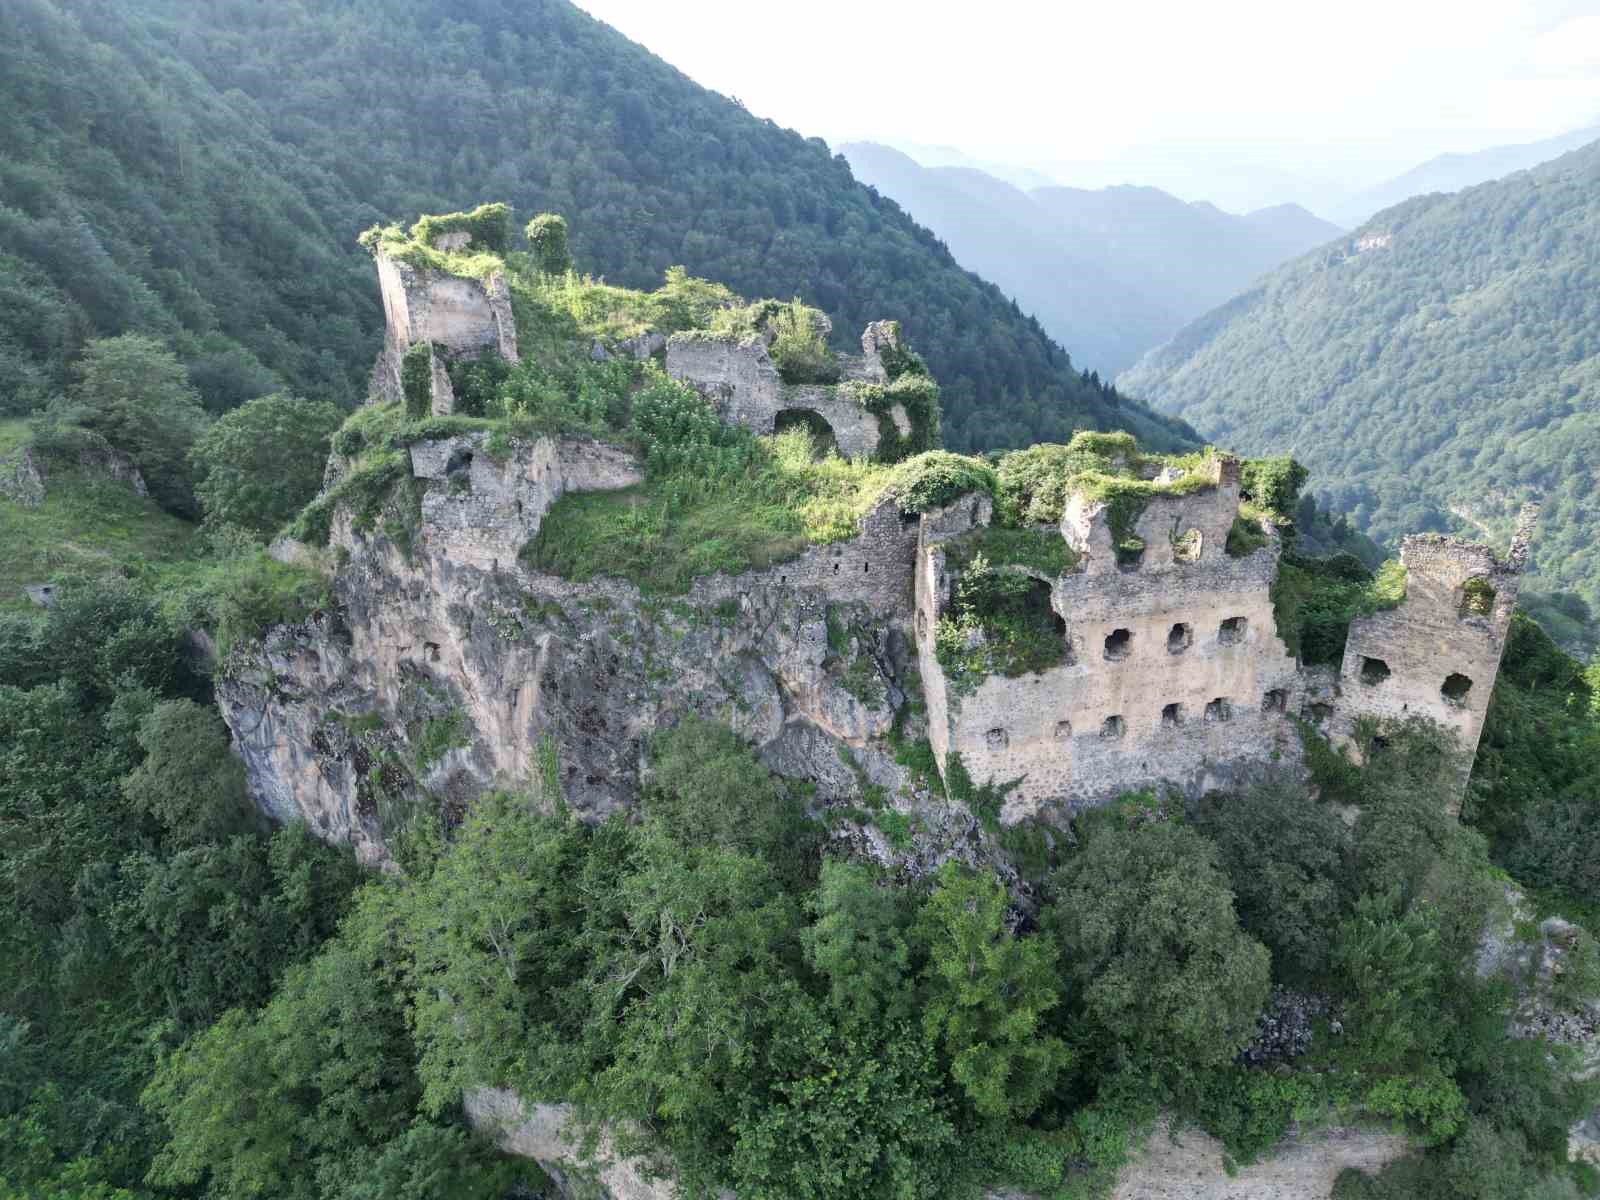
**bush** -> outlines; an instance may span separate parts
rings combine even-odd
[[[432,413],[432,391],[433,347],[429,342],[417,342],[408,347],[402,358],[400,374],[402,392],[407,416],[414,420],[425,418]]]
[[[184,699],[162,702],[142,720],[136,737],[145,757],[139,767],[123,780],[123,793],[135,808],[154,816],[174,844],[221,841],[233,833],[254,829],[260,823],[248,796],[243,765],[232,752],[228,731],[214,710]]]
[[[888,475],[883,494],[897,503],[902,513],[908,515],[924,513],[949,504],[964,494],[978,492],[993,496],[996,488],[996,477],[993,469],[978,459],[943,451],[930,451],[906,460],[893,468]]]
[[[567,223],[561,215],[550,213],[543,213],[533,218],[525,228],[533,260],[538,270],[547,274],[563,275],[572,269]]]
[[[409,235],[415,241],[431,249],[434,239],[444,234],[456,232],[467,232],[471,238],[466,251],[484,251],[503,256],[509,251],[511,231],[511,206],[496,202],[481,205],[470,211],[439,215],[424,215],[410,228]]]
[[[791,384],[830,384],[839,380],[839,368],[817,320],[819,313],[796,300],[780,308],[768,319],[767,326],[774,336],[770,346],[771,358],[784,382]]]
[[[277,394],[254,399],[219,419],[201,435],[188,455],[198,480],[195,490],[208,521],[236,526],[270,537],[316,495],[322,482],[332,434],[342,420],[334,405]]]

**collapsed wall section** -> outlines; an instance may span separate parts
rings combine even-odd
[[[696,390],[711,402],[722,420],[765,436],[778,432],[789,418],[805,415],[826,425],[828,435],[844,457],[875,457],[881,440],[879,420],[854,394],[853,383],[881,384],[888,378],[879,354],[892,335],[889,322],[871,324],[863,336],[864,356],[840,356],[842,384],[784,384],[762,337],[742,339],[697,333],[678,333],[668,340],[665,365],[668,375]],[[910,420],[900,405],[889,413],[903,436],[911,432]]]

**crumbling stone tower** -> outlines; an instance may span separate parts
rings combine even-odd
[[[423,344],[432,348],[432,413],[444,416],[454,411],[454,397],[447,370],[450,361],[475,358],[492,351],[509,362],[518,362],[518,349],[509,288],[503,274],[496,271],[483,280],[454,275],[389,254],[381,243],[373,249],[386,317],[386,341],[374,370],[373,391],[384,400],[403,399],[402,366],[408,349]],[[468,249],[471,235],[460,231],[438,235],[432,244],[436,250],[456,252]]]
[[[1389,720],[1423,715],[1454,731],[1469,763],[1475,754],[1506,640],[1540,506],[1530,503],[1523,507],[1508,556],[1503,562],[1485,546],[1433,534],[1411,535],[1403,540],[1399,557],[1407,572],[1405,600],[1397,607],[1352,621],[1340,674],[1341,714],[1345,731],[1364,715]]]

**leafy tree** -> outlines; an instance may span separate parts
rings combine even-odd
[[[1197,828],[1214,842],[1232,886],[1241,926],[1270,949],[1276,974],[1302,979],[1314,978],[1326,963],[1333,932],[1349,881],[1349,865],[1353,852],[1351,833],[1340,816],[1328,805],[1312,799],[1297,781],[1281,779],[1254,785],[1237,796],[1209,796],[1198,814]]]
[[[909,1019],[917,1002],[912,984],[909,930],[913,914],[904,891],[891,885],[869,866],[830,858],[823,862],[818,886],[807,902],[815,920],[801,934],[808,964],[827,980],[829,1007],[843,1020],[856,1022],[867,1028]]]
[[[572,269],[572,260],[568,240],[567,223],[562,216],[552,213],[541,213],[527,224],[526,233],[532,256],[538,270],[551,274],[563,274]]]
[[[1108,1040],[1113,1058],[1153,1065],[1168,1078],[1180,1078],[1194,1068],[1227,1063],[1251,1038],[1268,990],[1270,952],[1240,930],[1227,880],[1209,843],[1192,829],[1164,821],[1131,827],[1098,829],[1083,850],[1060,869],[1053,882],[1058,896],[1046,921],[1060,943],[1067,976],[1077,991],[1082,1012]]]
[[[917,933],[928,957],[922,1002],[924,1031],[942,1048],[952,1076],[981,1118],[1028,1117],[1040,1106],[1071,1058],[1062,1040],[1041,1031],[1042,1017],[1060,1002],[1059,980],[1054,968],[1054,947],[1041,938],[1018,938],[1006,928],[1007,894],[993,876],[964,873],[951,863],[941,870],[936,887],[919,915]]]
[[[70,405],[57,411],[56,416],[100,434],[115,448],[127,452],[144,477],[152,495],[167,509],[180,515],[195,515],[192,477],[187,460],[188,450],[207,425],[207,418],[180,362],[163,343],[144,335],[130,334],[89,343],[75,369],[77,378]]]
[[[243,765],[232,753],[228,732],[215,711],[188,700],[163,701],[141,721],[137,738],[144,755],[143,763],[122,782],[123,793],[134,808],[155,818],[171,841],[178,843],[219,841],[232,833],[255,827],[259,820],[247,793]]]
[[[270,537],[316,495],[321,485],[331,437],[342,421],[342,415],[332,404],[276,394],[253,399],[223,416],[201,434],[188,455],[197,480],[195,491],[207,520],[239,526]]]

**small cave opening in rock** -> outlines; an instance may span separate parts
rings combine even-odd
[[[1194,563],[1200,560],[1203,547],[1203,534],[1197,529],[1190,529],[1173,537],[1171,543],[1173,561],[1177,563]]]
[[[1244,640],[1248,626],[1248,620],[1243,617],[1231,617],[1222,621],[1219,627],[1218,638],[1219,643],[1225,645],[1238,644]]]
[[[994,728],[987,731],[985,735],[986,746],[991,751],[999,751],[1005,749],[1009,746],[1009,734],[1004,728]]]
[[[1180,654],[1187,650],[1192,644],[1192,627],[1186,623],[1177,623],[1172,626],[1167,638],[1167,650],[1169,654]]]
[[[1107,661],[1120,661],[1126,659],[1131,652],[1132,635],[1131,631],[1125,628],[1114,629],[1104,640],[1104,656]]]
[[[1072,735],[1072,726],[1070,720],[1059,720],[1055,726],[1055,737],[1058,739],[1069,739]]]
[[[1163,707],[1161,715],[1161,723],[1163,727],[1175,728],[1184,724],[1185,717],[1182,704],[1176,703],[1169,703]]]
[[[780,435],[796,430],[803,430],[809,435],[812,445],[812,459],[820,459],[837,452],[837,440],[834,430],[827,420],[817,413],[808,409],[786,409],[778,412],[774,419],[774,435]]]
[[[1445,680],[1441,688],[1441,695],[1446,702],[1455,706],[1464,706],[1466,698],[1472,687],[1472,679],[1460,673],[1451,673]]]
[[[469,448],[464,446],[456,448],[451,454],[446,465],[446,477],[452,480],[459,476],[465,476],[470,474],[474,456],[473,451]]]
[[[1391,676],[1392,672],[1386,661],[1380,658],[1363,656],[1361,661],[1360,676],[1361,682],[1368,686],[1374,686],[1380,684]]]
[[[1119,715],[1113,715],[1104,719],[1100,732],[1100,737],[1109,740],[1121,739],[1125,731],[1125,723],[1123,717]]]
[[[1205,721],[1213,723],[1223,723],[1232,720],[1232,705],[1227,697],[1218,697],[1207,703],[1205,711]]]
[[[1263,712],[1285,712],[1287,708],[1287,693],[1282,689],[1271,689],[1264,694],[1261,707]]]

